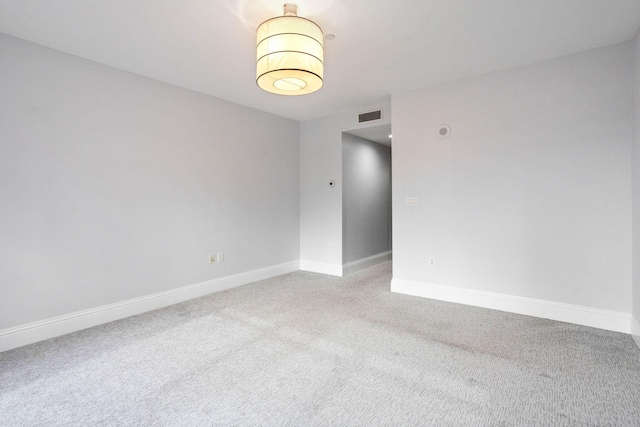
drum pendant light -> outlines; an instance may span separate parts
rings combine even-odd
[[[256,81],[259,87],[268,92],[283,95],[302,95],[314,92],[321,88],[323,84],[323,34],[321,28],[312,21],[297,16],[297,8],[295,4],[284,4],[284,16],[269,19],[258,26],[257,31],[257,76]]]

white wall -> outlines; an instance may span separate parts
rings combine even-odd
[[[121,71],[0,34],[0,220],[0,330],[74,312],[299,259],[299,127],[296,122]],[[207,257],[214,252],[225,252],[224,263],[210,265]]]
[[[342,275],[342,132],[373,126],[391,124],[391,114],[390,99],[358,110],[348,111],[329,116],[300,123],[300,256],[302,269],[336,275]],[[358,125],[358,113],[383,109],[382,120]],[[332,179],[337,184],[330,188],[328,184]]]
[[[393,97],[393,215],[394,281],[424,285],[442,285],[443,293],[461,288],[473,291],[460,299],[473,304],[473,297],[498,295],[522,298],[510,300],[515,304],[543,301],[569,305],[560,308],[594,308],[597,313],[618,318],[613,323],[627,325],[631,306],[631,125],[632,43],[625,43],[530,65],[421,89]],[[449,123],[453,132],[448,140],[436,137],[438,124]],[[419,207],[404,207],[404,197],[418,196]],[[436,266],[428,267],[426,259],[436,256]]]
[[[633,107],[633,153],[632,157],[633,167],[633,187],[632,191],[633,207],[632,212],[633,234],[633,297],[632,301],[633,305],[632,333],[639,347],[640,347],[640,33],[638,33],[633,41],[634,53]]]
[[[391,246],[391,147],[370,141],[345,133],[343,137],[342,175],[343,217],[343,264],[353,263],[374,256],[390,252]]]

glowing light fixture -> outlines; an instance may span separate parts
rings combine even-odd
[[[295,4],[284,4],[284,16],[269,19],[258,26],[257,31],[257,76],[256,81],[259,87],[268,92],[283,95],[302,95],[314,92],[321,88],[323,84],[323,34],[321,28],[312,21],[297,16],[297,8]]]

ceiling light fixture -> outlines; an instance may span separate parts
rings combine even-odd
[[[323,84],[323,34],[321,28],[312,21],[297,16],[297,5],[288,3],[284,5],[284,16],[269,19],[258,26],[257,31],[257,76],[256,81],[259,87],[268,92],[283,95],[302,95],[314,92],[321,88]]]

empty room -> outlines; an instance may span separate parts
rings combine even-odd
[[[124,1],[0,0],[0,426],[215,426],[221,425],[630,426],[640,426],[640,0],[443,1],[300,0],[286,4],[265,0],[142,0]]]

